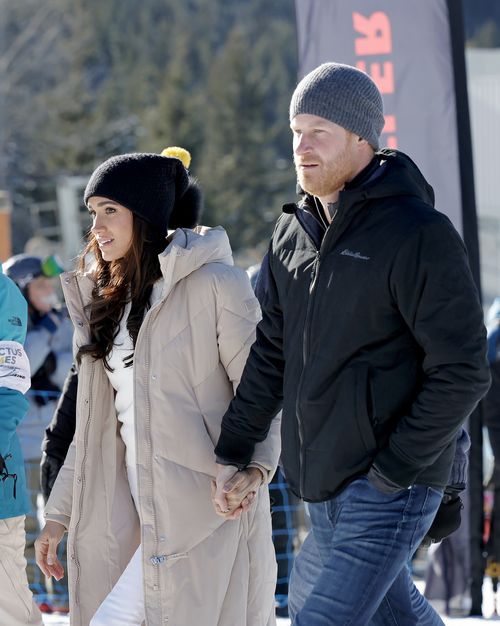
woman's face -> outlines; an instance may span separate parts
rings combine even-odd
[[[91,231],[96,240],[104,260],[108,262],[117,260],[124,257],[131,245],[133,232],[133,215],[131,211],[122,205],[116,202],[101,196],[92,196],[88,201],[88,206],[89,212],[92,217],[92,224]]]
[[[58,305],[58,300],[52,279],[44,276],[39,276],[31,281],[27,286],[27,297],[30,304],[33,308],[41,314],[46,314],[54,307]]]

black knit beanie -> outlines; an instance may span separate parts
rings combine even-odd
[[[180,159],[149,153],[132,153],[112,157],[98,166],[91,176],[84,193],[85,205],[91,196],[102,196],[119,203],[154,226],[166,235],[168,229],[170,216],[176,202],[182,198],[190,183],[188,172]]]
[[[375,83],[367,74],[356,68],[348,65],[336,63],[325,63],[313,70],[300,81],[293,94],[290,105],[290,122],[297,114],[313,114],[333,122],[366,140],[376,151],[379,147],[379,138],[384,126],[384,118],[382,97]]]

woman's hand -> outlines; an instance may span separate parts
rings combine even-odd
[[[57,548],[64,534],[65,530],[64,525],[54,521],[47,521],[45,526],[38,537],[35,542],[36,561],[45,576],[49,577],[53,576],[56,580],[61,580],[64,575],[64,569],[57,557]]]
[[[237,471],[233,466],[218,466],[217,480],[212,483],[212,497],[215,509],[217,514],[228,519],[236,519],[240,517],[242,513],[248,510],[255,498],[256,492],[262,483],[264,478],[261,470],[254,467],[249,467],[241,471]]]

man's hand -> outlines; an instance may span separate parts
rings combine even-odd
[[[40,467],[40,478],[41,488],[45,503],[46,503],[50,495],[51,491],[63,462],[54,456],[48,455],[44,452],[42,456]]]
[[[255,498],[256,492],[263,481],[263,474],[258,468],[250,467],[240,471],[234,466],[217,465],[218,470],[216,480],[212,484],[212,497],[215,509],[217,514],[228,519],[236,519],[240,517],[242,513],[248,510]]]
[[[442,501],[438,509],[435,517],[423,541],[424,545],[440,542],[458,529],[461,523],[461,511],[463,507],[462,501],[458,494],[446,488]]]
[[[50,578],[52,576],[57,580],[61,580],[64,575],[64,569],[57,557],[57,548],[65,532],[65,527],[60,523],[53,521],[47,521],[46,525],[36,540],[35,545],[36,560],[37,564],[44,574],[46,576]]]

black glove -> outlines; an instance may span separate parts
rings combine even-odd
[[[63,462],[56,457],[48,455],[44,451],[42,458],[40,468],[40,480],[42,492],[45,502],[47,502],[56,479]]]
[[[445,490],[442,500],[435,517],[423,541],[424,545],[439,542],[450,535],[459,528],[461,521],[461,512],[463,508],[463,504],[457,490],[447,487]]]

